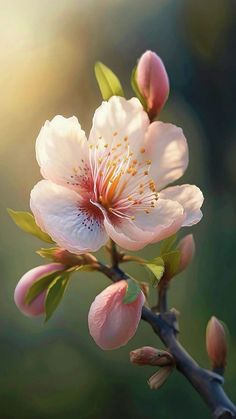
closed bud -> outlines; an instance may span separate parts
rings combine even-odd
[[[88,253],[79,255],[74,254],[63,248],[57,248],[53,249],[53,253],[52,256],[55,262],[58,262],[68,266],[84,265],[96,263],[97,259],[92,255]]]
[[[149,378],[148,383],[151,390],[156,390],[160,388],[166,381],[172,372],[173,370],[173,366],[165,366],[159,370],[152,376]]]
[[[172,355],[168,352],[163,350],[159,350],[152,347],[146,346],[141,348],[134,350],[130,352],[130,359],[131,363],[139,365],[141,365],[161,366],[161,367],[174,364],[174,360]]]
[[[147,111],[151,120],[153,120],[161,110],[166,102],[169,94],[169,81],[167,73],[164,65],[162,61],[158,55],[151,51],[146,51],[141,57],[138,63],[137,70],[137,83],[139,90],[141,94],[145,100],[147,107]]]
[[[44,303],[46,292],[46,290],[41,293],[29,304],[25,303],[25,298],[30,288],[33,284],[35,282],[44,276],[52,274],[54,272],[61,271],[65,269],[64,265],[57,263],[51,263],[46,265],[42,265],[34,268],[24,274],[18,283],[15,289],[14,297],[15,303],[21,312],[27,316],[31,317],[36,316],[43,314],[45,310],[44,307]]]
[[[180,259],[178,273],[179,273],[185,270],[191,262],[194,256],[195,252],[195,242],[192,234],[190,234],[186,236],[179,242],[178,247],[179,252],[180,250]]]
[[[76,255],[72,253],[71,253],[65,249],[61,248],[54,248],[52,256],[54,261],[60,263],[61,263],[67,266],[72,266],[79,265],[81,262],[82,264],[82,259],[81,255]]]
[[[104,350],[110,350],[118,348],[126,344],[135,334],[141,318],[141,314],[145,299],[144,295],[142,291],[139,292],[135,300],[127,304],[123,302],[127,289],[128,285],[126,280],[120,280],[104,289],[95,299],[92,304],[89,311],[88,320],[89,330],[91,335],[99,347]]]
[[[227,352],[227,345],[224,327],[217,318],[213,316],[208,323],[206,331],[206,344],[208,355],[212,363],[212,367],[221,369],[226,366]]]

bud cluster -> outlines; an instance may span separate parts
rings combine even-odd
[[[134,350],[130,352],[130,359],[131,363],[141,366],[147,365],[160,367],[160,369],[153,375],[149,378],[148,383],[150,389],[157,389],[161,387],[165,382],[173,370],[175,366],[175,361],[172,355],[168,351],[162,350],[147,346]]]

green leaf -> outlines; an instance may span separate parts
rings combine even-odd
[[[60,271],[56,270],[52,272],[48,275],[43,275],[36,281],[33,284],[29,289],[25,297],[25,302],[26,304],[30,304],[40,293],[46,290],[51,283],[52,282],[60,275]]]
[[[146,111],[147,108],[147,105],[145,100],[140,91],[137,82],[137,67],[136,65],[132,71],[131,78],[131,86],[135,94],[140,101]]]
[[[132,303],[132,302],[136,300],[141,290],[140,289],[139,285],[132,279],[128,279],[127,281],[128,287],[127,285],[126,293],[123,299],[123,303],[126,304]]]
[[[104,100],[108,100],[111,97],[115,95],[116,96],[120,96],[124,97],[124,93],[120,82],[116,75],[112,72],[112,70],[102,63],[98,61],[95,65],[95,74],[101,93]]]
[[[50,236],[46,233],[42,231],[38,225],[37,225],[33,216],[31,213],[22,211],[15,211],[11,209],[7,209],[8,212],[10,216],[17,226],[23,230],[24,231],[35,236],[40,239],[48,243],[54,243],[54,242]]]
[[[90,272],[96,270],[96,268],[95,268],[89,264],[85,265],[81,265],[73,266],[72,267],[67,269],[67,272],[71,272],[71,273],[79,271],[86,272]]]
[[[50,285],[47,292],[45,303],[45,308],[46,316],[45,321],[47,321],[52,315],[58,306],[63,297],[69,281],[69,274],[64,273],[55,279]]]
[[[171,251],[172,250],[175,243],[177,239],[177,234],[175,234],[162,241],[160,252],[161,254],[162,255]]]
[[[144,264],[153,274],[155,278],[152,282],[153,287],[157,286],[164,273],[165,269],[164,260],[160,257],[158,257],[151,260]]]
[[[168,277],[171,278],[177,274],[178,272],[180,260],[180,252],[179,250],[175,250],[168,253],[163,254],[162,257],[164,261],[165,265],[165,271]]]

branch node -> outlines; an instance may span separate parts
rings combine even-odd
[[[178,323],[175,311],[170,310],[165,313],[160,314],[160,315],[165,321],[173,330],[175,334],[175,335],[179,333],[180,332]]]
[[[229,419],[234,418],[236,417],[232,411],[226,408],[225,408],[220,407],[216,409],[216,410],[213,414],[213,419]]]
[[[213,372],[209,370],[205,371],[207,372],[209,377],[211,381],[215,381],[217,382],[221,385],[225,384],[224,383],[224,378],[220,375],[217,373]]]

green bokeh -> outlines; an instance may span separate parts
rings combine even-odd
[[[88,332],[87,317],[89,307],[96,294],[109,283],[99,274],[79,273],[69,288],[59,310],[46,326],[41,319],[28,319],[20,314],[14,305],[13,296],[15,285],[25,271],[43,262],[33,251],[42,246],[39,241],[26,235],[15,227],[6,213],[6,207],[27,211],[30,191],[40,177],[34,151],[35,139],[43,122],[56,114],[77,115],[83,128],[89,130],[93,113],[101,101],[93,72],[93,64],[99,59],[109,66],[119,75],[126,92],[130,97],[129,77],[137,58],[147,49],[154,49],[163,59],[170,75],[171,95],[160,119],[173,122],[183,127],[190,146],[190,166],[182,182],[197,183],[205,194],[203,222],[190,230],[194,233],[197,247],[196,259],[188,271],[174,280],[170,293],[170,306],[180,310],[181,341],[202,365],[208,366],[204,340],[206,323],[211,315],[215,314],[227,324],[230,332],[230,349],[225,388],[230,396],[236,400],[236,351],[235,306],[236,280],[235,270],[236,232],[235,214],[236,150],[235,94],[236,90],[235,68],[236,14],[234,0],[211,0],[207,2],[191,0],[93,0],[86,1],[64,0],[27,0],[2,2],[0,32],[1,52],[0,154],[1,198],[0,258],[1,262],[0,322],[0,417],[4,419],[65,419],[103,419],[208,418],[209,413],[200,398],[180,374],[174,373],[163,388],[156,392],[149,390],[146,381],[154,372],[152,368],[130,366],[128,354],[130,350],[145,345],[162,346],[147,324],[141,324],[136,335],[126,347],[110,352],[102,352],[94,343]],[[147,274],[143,269],[130,265],[127,270],[141,279]],[[157,256],[157,246],[152,246],[140,253],[144,257]]]

